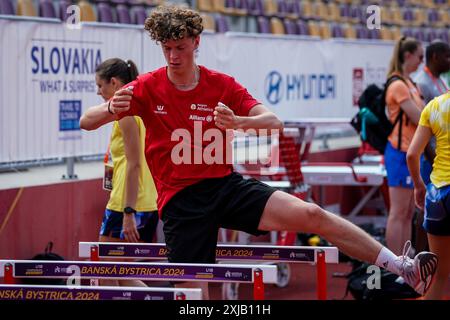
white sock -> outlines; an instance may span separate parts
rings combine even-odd
[[[380,252],[376,260],[375,265],[376,265],[396,274],[399,274],[399,270],[394,261],[398,259],[398,256],[396,255],[386,247],[383,247]]]

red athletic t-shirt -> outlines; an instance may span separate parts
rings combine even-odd
[[[198,85],[190,91],[180,91],[169,81],[165,67],[141,76],[124,87],[134,86],[130,110],[119,115],[120,118],[136,114],[142,118],[146,128],[146,139],[145,150],[146,160],[155,182],[158,194],[158,208],[161,213],[164,206],[177,192],[188,186],[207,178],[224,177],[234,171],[230,160],[226,161],[226,157],[231,160],[231,143],[226,148],[227,140],[225,132],[218,129],[214,121],[214,109],[220,101],[228,106],[237,116],[247,116],[251,108],[260,103],[248,93],[245,88],[229,76],[200,66],[200,77]],[[221,149],[228,152],[220,153]],[[216,148],[221,144],[223,148]]]

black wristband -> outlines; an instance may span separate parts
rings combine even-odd
[[[125,207],[123,211],[125,215],[126,214],[136,214],[137,211],[133,208],[128,206],[126,207]]]
[[[107,108],[109,113],[114,115],[115,114],[111,111],[110,107],[111,103],[111,101],[108,102],[108,107]]]

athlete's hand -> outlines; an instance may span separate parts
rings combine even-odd
[[[416,186],[415,185],[414,191],[415,203],[418,208],[423,211],[424,209],[424,205],[426,193],[426,188],[423,182]]]
[[[136,222],[134,214],[123,214],[123,223],[122,230],[126,241],[128,242],[137,243],[139,240],[139,232],[137,231]]]
[[[124,88],[119,90],[115,92],[114,96],[111,98],[110,103],[110,109],[114,114],[118,114],[129,110],[133,94],[133,88],[131,85],[130,87]]]
[[[214,120],[217,127],[223,130],[228,129],[236,129],[239,119],[230,108],[223,104],[224,103],[219,102],[217,106],[215,107],[214,116]]]

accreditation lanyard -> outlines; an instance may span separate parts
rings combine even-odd
[[[448,89],[446,85],[442,79],[434,77],[434,76],[431,72],[427,66],[426,67],[425,65],[424,70],[429,76],[440,93],[441,94],[447,93]],[[441,86],[439,83],[439,82],[441,83],[444,89],[443,91],[441,87]]]
[[[108,145],[108,147],[104,157],[104,168],[103,185],[103,189],[108,191],[112,191],[113,187],[113,174],[114,170],[113,165],[109,163],[109,157],[111,141]]]
[[[111,143],[112,142],[109,142],[106,153],[105,154],[104,159],[104,163],[105,165],[108,164],[109,160],[110,149]]]

